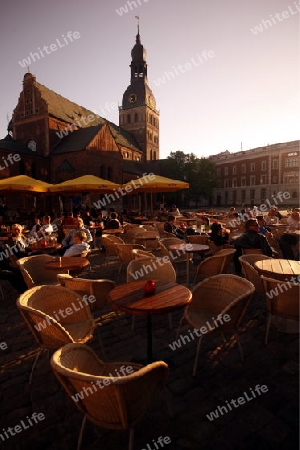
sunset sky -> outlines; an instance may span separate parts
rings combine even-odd
[[[6,136],[7,114],[10,118],[17,103],[27,65],[23,60],[47,46],[49,55],[44,51],[40,59],[31,60],[30,69],[40,83],[71,100],[118,124],[118,107],[122,101],[122,96],[130,81],[131,50],[134,44],[137,27],[136,15],[140,16],[140,30],[141,40],[147,51],[148,79],[160,112],[160,157],[165,158],[173,151],[193,152],[199,157],[215,154],[225,150],[233,152],[271,144],[299,139],[300,96],[299,83],[300,69],[299,58],[300,3],[292,0],[216,0],[212,1],[186,0],[113,0],[107,1],[83,0],[10,0],[2,9],[0,18],[1,86],[0,119],[0,138]],[[50,51],[50,45],[56,43],[56,50]]]

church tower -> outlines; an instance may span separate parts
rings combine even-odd
[[[132,49],[131,54],[131,65],[130,63],[131,75],[130,83],[123,95],[122,105],[119,109],[119,125],[125,130],[129,132],[133,135],[143,151],[145,161],[155,160],[159,159],[159,112],[156,108],[156,103],[155,98],[148,84],[147,73],[146,51],[141,42],[138,24],[138,31],[136,37],[136,43]]]

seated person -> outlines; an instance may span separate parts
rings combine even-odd
[[[268,235],[270,233],[271,236],[271,230],[266,224],[266,222],[263,216],[262,215],[258,215],[256,218],[258,222],[259,228],[259,233],[263,234],[264,235]]]
[[[36,234],[39,236],[49,235],[53,233],[53,227],[51,224],[51,218],[49,215],[45,215],[42,219],[42,225],[40,229]]]
[[[105,221],[105,229],[117,229],[121,227],[120,221],[117,219],[117,215],[115,212],[111,212],[107,221]]]
[[[76,231],[73,235],[72,240],[72,244],[65,252],[63,256],[78,256],[84,251],[85,251],[89,250],[90,246],[90,245],[86,243],[87,236],[85,232],[83,231]]]
[[[63,222],[63,226],[66,225],[74,225],[76,224],[76,220],[73,216],[73,212],[70,212],[67,217],[64,218]]]
[[[217,246],[221,246],[229,243],[229,233],[224,229],[220,223],[213,223],[211,226],[211,231],[210,240],[214,242]]]
[[[27,238],[26,237],[23,233],[23,226],[19,224],[13,224],[11,228],[12,234],[10,238],[8,239],[7,244],[9,247],[13,248],[13,253],[17,258],[21,258],[27,256],[29,251],[30,251],[30,245]]]
[[[62,244],[62,248],[56,253],[60,254],[64,254],[65,250],[71,246],[72,244],[72,239],[75,233],[79,231],[83,231],[86,235],[86,242],[88,243],[92,242],[93,239],[91,234],[89,230],[84,226],[83,220],[80,218],[76,220],[76,228],[70,230],[69,234],[64,237],[61,243]]]
[[[35,217],[34,219],[35,223],[31,229],[30,234],[32,236],[34,236],[41,228],[42,227],[41,222],[39,217]]]
[[[180,216],[181,215],[179,209],[175,206],[177,205],[172,205],[172,207],[170,213],[172,215],[176,217],[176,216]]]
[[[287,222],[288,227],[296,229],[299,229],[300,227],[300,213],[296,211],[293,211],[291,215],[288,217]]]
[[[201,221],[201,225],[204,225],[205,229],[205,231],[206,233],[210,231],[210,225],[209,218],[206,216],[202,216]]]
[[[258,221],[253,218],[248,220],[245,224],[245,231],[242,235],[235,239],[234,246],[236,250],[234,257],[235,269],[237,274],[240,274],[241,270],[241,265],[238,259],[242,254],[242,248],[249,249],[249,248],[256,249],[261,249],[263,254],[267,256],[273,256],[273,251],[268,242],[265,236],[258,231],[259,229]]]
[[[170,233],[174,234],[175,237],[182,239],[184,239],[184,232],[179,228],[175,226],[175,217],[171,215],[169,215],[167,220],[164,225],[164,231]]]
[[[269,212],[266,218],[265,217],[266,223],[266,225],[277,225],[279,222],[279,220],[277,216],[276,215],[276,208],[274,208],[272,207]]]

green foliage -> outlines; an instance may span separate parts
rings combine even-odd
[[[190,189],[184,191],[184,200],[185,206],[189,206],[189,201],[192,200],[197,204],[202,199],[208,200],[211,196],[214,188],[218,187],[219,183],[215,164],[210,160],[203,157],[201,158],[196,157],[193,153],[187,154],[181,151],[174,152],[171,152],[166,161],[167,177],[189,182],[190,184]],[[177,192],[177,196],[173,195],[173,200],[175,201],[179,194]]]

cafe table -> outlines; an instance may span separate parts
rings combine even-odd
[[[143,231],[139,232],[136,232],[138,233],[134,236],[134,240],[137,241],[142,241],[144,246],[146,249],[148,248],[147,243],[149,241],[158,241],[159,239],[159,235],[158,231]]]
[[[30,249],[31,249],[30,253],[31,255],[42,254],[50,254],[57,251],[58,250],[62,247],[62,244],[58,243],[55,244],[43,245],[36,244],[31,246]]]
[[[120,235],[124,233],[124,229],[123,228],[120,228],[116,229],[103,229],[103,234],[107,234],[116,235],[116,236]]]
[[[259,260],[254,263],[255,268],[258,270],[259,274],[271,278],[277,279],[281,281],[289,281],[293,277],[297,278],[300,274],[300,261],[284,259],[279,259],[271,258],[273,259]]]
[[[78,270],[83,268],[89,265],[89,262],[87,258],[83,257],[67,257],[61,256],[63,257],[54,257],[52,261],[49,261],[45,263],[44,268],[48,270],[54,270],[56,271],[60,269],[65,270]]]
[[[210,249],[208,245],[197,244],[185,243],[179,243],[177,244],[173,244],[168,247],[168,250],[180,252],[177,256],[181,256],[185,253],[197,253],[203,256],[206,252]],[[186,282],[189,287],[190,284],[190,279],[189,268],[190,260],[191,259],[187,258],[186,263]]]
[[[192,294],[190,290],[184,286],[173,282],[169,282],[154,280],[156,285],[156,289],[154,293],[149,295],[145,293],[145,284],[147,280],[139,280],[117,286],[108,293],[108,301],[114,309],[133,315],[147,317],[147,363],[153,362],[152,333],[152,315],[162,315],[183,308],[191,302]]]

